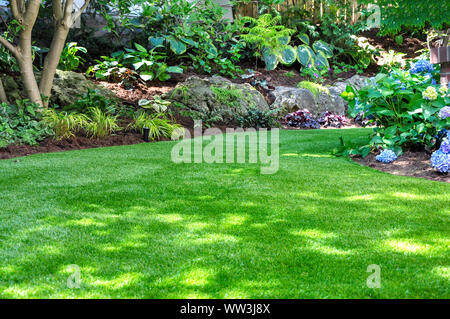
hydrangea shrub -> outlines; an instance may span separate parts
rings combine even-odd
[[[391,163],[397,159],[397,155],[391,150],[383,150],[377,157],[376,155],[376,160],[380,162],[387,163]]]
[[[433,85],[434,81],[440,74],[426,61],[419,61],[413,65],[410,71],[396,69],[389,74],[380,73],[374,78],[367,82],[367,86],[356,92],[352,87],[348,86],[343,96],[349,103],[349,116],[353,118],[360,117],[368,119],[369,124],[376,124],[369,143],[372,150],[383,149],[390,149],[400,156],[405,149],[420,147],[430,149],[436,149],[439,144],[438,132],[450,128],[450,120],[449,114],[450,97],[449,90],[445,87],[441,88],[437,85]]]
[[[432,154],[431,159],[431,165],[440,172],[443,173],[448,173],[450,162],[449,164],[450,158],[450,130],[446,130],[439,149]]]

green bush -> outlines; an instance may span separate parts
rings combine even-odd
[[[277,112],[278,114],[279,109],[277,109],[266,111],[261,110],[257,108],[251,108],[245,116],[238,117],[238,123],[240,127],[245,128],[270,128],[279,127],[280,125],[278,121]]]
[[[18,100],[15,105],[4,103],[0,104],[0,147],[5,147],[13,143],[22,144],[35,145],[46,137],[52,135],[52,132],[45,123],[41,121],[41,114],[39,111],[39,106],[27,100]]]
[[[362,150],[365,156],[372,149],[391,149],[399,155],[406,149],[417,148],[423,148],[431,150],[437,147],[439,133],[445,129],[450,129],[450,118],[445,119],[439,118],[439,111],[445,106],[450,104],[450,96],[446,87],[440,89],[438,85],[433,85],[434,81],[430,76],[434,74],[423,75],[419,73],[412,74],[401,70],[395,70],[388,75],[380,73],[364,88],[357,92],[349,86],[342,96],[349,101],[349,116],[354,117],[361,115],[369,119],[369,123],[376,124],[369,144]],[[359,152],[354,150],[354,154]]]

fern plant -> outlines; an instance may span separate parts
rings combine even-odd
[[[279,24],[282,21],[280,16],[273,17],[269,14],[260,15],[257,19],[250,17],[244,17],[240,18],[239,23],[243,24],[241,37],[244,41],[256,47],[254,54],[255,58],[262,58],[266,65],[266,70],[272,70],[276,68],[279,62],[283,64],[289,65],[295,62],[296,58],[295,49],[289,45],[291,37],[296,31]]]
[[[309,36],[305,33],[297,36],[304,43],[296,47],[291,45],[291,38],[296,31],[279,24],[281,21],[281,16],[272,17],[270,14],[264,14],[257,19],[250,17],[243,17],[238,21],[243,25],[241,38],[249,44],[253,45],[257,48],[254,56],[262,59],[265,63],[267,70],[274,70],[280,62],[285,65],[291,65],[296,61],[300,62],[304,68],[310,65],[318,66],[321,69],[329,69],[329,64],[328,59],[333,56],[333,50],[330,45],[321,40],[314,42],[311,47]]]

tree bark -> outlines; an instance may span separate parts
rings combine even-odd
[[[49,52],[45,59],[44,66],[41,79],[39,88],[41,94],[45,97],[44,104],[46,107],[48,104],[48,98],[50,98],[54,77],[57,67],[59,63],[61,54],[64,48],[67,36],[70,28],[61,23],[59,23],[56,27],[54,36],[53,37]]]
[[[66,0],[64,3],[64,7],[61,7],[61,0],[53,0],[53,14],[55,22],[55,31],[50,48],[49,52],[45,59],[42,75],[39,86],[39,88],[41,95],[45,96],[44,106],[48,106],[48,102],[51,95],[51,89],[53,85],[54,76],[59,63],[61,54],[64,48],[65,44],[70,28],[76,20],[87,7],[91,0],[85,0],[85,3],[80,10],[76,12],[72,15],[73,7],[73,0]]]
[[[5,90],[4,89],[3,83],[1,77],[0,80],[0,102],[3,103],[8,103],[8,101]]]

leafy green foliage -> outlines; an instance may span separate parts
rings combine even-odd
[[[88,120],[87,116],[83,114],[79,114],[75,112],[70,113],[66,112],[58,112],[53,109],[48,109],[43,112],[43,122],[47,124],[49,128],[53,130],[55,137],[58,140],[72,137],[73,136],[87,125]]]
[[[16,143],[21,144],[35,145],[46,137],[53,134],[52,133],[41,119],[41,115],[38,109],[38,105],[32,103],[28,100],[18,100],[15,105],[8,104],[4,103],[0,104],[0,147],[5,147],[10,144]]]
[[[0,45],[0,70],[7,71],[11,72],[11,71],[15,72],[19,72],[19,67],[15,58],[8,49],[2,45]],[[8,32],[3,32],[2,37],[8,40],[11,40],[11,37],[10,37]]]
[[[95,77],[99,79],[104,79],[113,80],[114,82],[136,80],[136,74],[143,82],[151,81],[155,79],[162,81],[166,81],[171,78],[170,73],[182,73],[183,69],[177,66],[169,66],[164,62],[167,57],[165,54],[156,51],[157,47],[150,50],[148,50],[139,44],[135,43],[134,45],[136,49],[126,48],[125,51],[120,51],[116,52],[110,57],[102,57],[103,61],[96,61],[99,63],[88,70],[88,74],[94,74]],[[132,68],[135,70],[130,70]]]
[[[402,27],[413,28],[425,28],[426,26],[430,26],[436,29],[440,29],[450,22],[450,2],[448,1],[411,0],[380,0],[376,3],[381,7],[381,29],[384,34],[391,33],[395,34],[400,31]]]
[[[400,155],[404,149],[421,147],[431,150],[437,146],[437,135],[441,130],[450,128],[450,119],[442,119],[438,116],[439,110],[450,103],[450,96],[446,93],[439,93],[439,88],[431,85],[431,79],[417,74],[396,70],[389,75],[382,73],[378,74],[373,81],[366,87],[357,92],[349,86],[342,96],[349,101],[349,115],[354,118],[361,113],[370,120],[370,122],[377,125],[373,132],[369,145],[371,149],[391,149]],[[425,98],[429,91],[436,93],[430,100]]]
[[[83,58],[79,56],[79,52],[86,54],[87,52],[86,48],[78,46],[76,42],[70,42],[66,44],[66,45],[61,54],[60,60],[58,68],[65,71],[76,71],[81,63],[86,62]]]
[[[64,108],[65,111],[82,113],[87,114],[90,108],[99,108],[102,112],[106,112],[111,114],[115,114],[119,113],[121,109],[119,105],[118,100],[105,97],[106,96],[102,95],[96,90],[89,89],[85,94],[79,96],[78,100],[72,104]]]
[[[176,124],[172,124],[170,120],[168,119],[166,114],[162,113],[158,113],[148,114],[144,112],[137,112],[132,122],[129,127],[142,133],[144,128],[149,128],[149,138],[152,140],[157,140],[163,137],[167,138],[171,138],[173,133],[182,129],[180,125]]]
[[[248,110],[247,115],[238,117],[238,123],[240,127],[245,128],[272,128],[280,126],[278,120],[277,113],[280,111],[277,109],[267,111],[261,110],[257,108],[252,108]]]
[[[89,110],[88,121],[84,127],[88,135],[95,138],[103,138],[112,134],[121,129],[117,123],[117,117],[104,112],[98,107],[90,107]]]
[[[279,62],[290,65],[295,61],[296,57],[295,49],[290,45],[291,37],[296,31],[279,24],[282,21],[280,16],[273,17],[269,14],[260,15],[257,19],[250,17],[242,17],[238,22],[243,25],[241,38],[249,45],[254,46],[254,57],[260,57],[264,60],[267,70],[272,70],[276,68]]]

